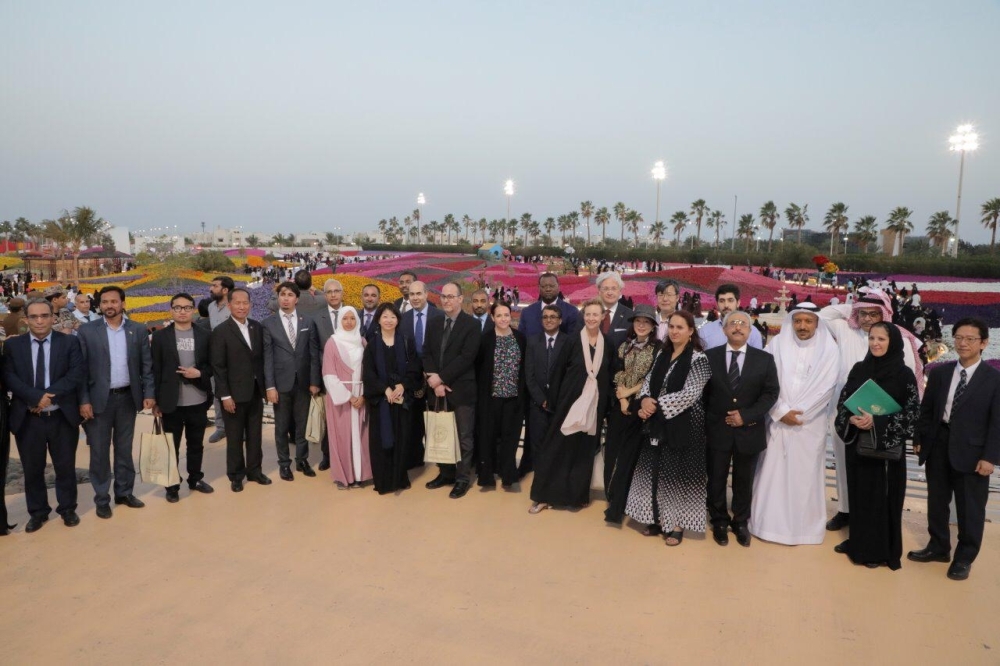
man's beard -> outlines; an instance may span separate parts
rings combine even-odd
[[[214,302],[218,303],[222,301],[224,296],[223,294],[214,294],[210,293],[210,296]]]
[[[555,303],[558,298],[558,294],[554,296],[549,300],[546,300],[543,296],[541,299],[542,303],[546,305],[550,305],[554,303]]]

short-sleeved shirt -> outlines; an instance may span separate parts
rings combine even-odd
[[[494,359],[494,372],[491,397],[506,398],[518,397],[518,384],[519,370],[521,363],[521,351],[514,334],[503,336],[497,335]]]
[[[196,364],[195,355],[195,344],[194,329],[183,330],[175,330],[176,343],[179,360],[182,367],[192,367]],[[189,381],[181,380],[177,406],[187,406],[200,405],[206,402],[208,394]]]

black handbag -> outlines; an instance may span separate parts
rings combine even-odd
[[[901,444],[897,446],[889,448],[880,448],[871,431],[860,430],[856,442],[857,450],[857,454],[862,457],[892,461],[898,461],[902,459],[903,451],[905,447]]]

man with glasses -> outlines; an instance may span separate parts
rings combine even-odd
[[[723,322],[729,314],[740,310],[740,303],[741,293],[739,287],[733,284],[721,284],[715,291],[716,306],[719,311],[719,319],[705,324],[698,330],[699,337],[705,350],[707,350],[724,345],[727,341],[727,335],[723,328]],[[763,349],[763,340],[759,331],[755,328],[750,328],[748,342],[749,346],[759,349]]]
[[[548,304],[541,309],[541,319],[542,331],[528,339],[525,357],[525,377],[529,400],[527,427],[524,448],[519,466],[519,476],[523,478],[532,468],[533,458],[538,456],[538,449],[542,445],[552,417],[553,411],[548,403],[548,393],[556,358],[569,337],[561,332],[562,316],[561,308],[555,304]]]
[[[953,580],[966,580],[982,544],[990,476],[1000,461],[1000,372],[982,361],[982,354],[988,343],[989,329],[984,321],[974,318],[963,318],[954,324],[953,337],[959,360],[941,364],[930,372],[921,408],[914,448],[926,470],[928,493],[928,531],[931,539],[924,549],[908,552],[908,559],[918,562],[952,562],[946,575]],[[958,538],[953,559],[949,557],[951,544],[949,521],[951,499],[954,495],[957,512]]]
[[[211,366],[209,352],[210,330],[192,324],[195,307],[194,297],[186,293],[179,293],[172,298],[170,304],[172,324],[152,333],[151,348],[156,401],[154,415],[162,417],[164,430],[172,436],[178,463],[181,439],[185,438],[187,447],[186,466],[188,487],[193,492],[212,493],[214,489],[203,480],[204,435],[207,424],[207,411],[212,402]],[[166,500],[171,503],[179,501],[180,485],[166,487]]]
[[[892,312],[889,294],[874,288],[862,288],[856,301],[851,305],[833,305],[823,308],[819,313],[837,342],[840,359],[838,379],[834,392],[834,396],[839,396],[854,365],[864,359],[868,352],[868,333],[873,325],[882,321],[892,322]],[[835,453],[838,503],[838,513],[827,522],[826,529],[830,531],[839,531],[849,525],[849,501],[847,484],[845,444],[837,435],[832,426],[837,411],[836,400],[831,400],[830,421]],[[922,368],[917,354],[920,344],[909,331],[899,327],[904,339],[904,362],[914,373],[916,377],[922,377]],[[922,390],[922,383],[918,381],[918,389]]]
[[[24,471],[25,497],[30,518],[24,531],[31,533],[43,527],[51,512],[45,481],[46,450],[51,458],[55,474],[55,487],[58,504],[56,510],[67,527],[78,526],[75,460],[81,419],[77,399],[78,389],[87,380],[80,343],[76,336],[53,333],[54,313],[50,302],[41,297],[28,300],[25,312],[30,334],[7,338],[3,350],[3,388],[12,394],[9,418],[10,432],[14,435]],[[0,525],[0,532],[7,531],[6,521]]]

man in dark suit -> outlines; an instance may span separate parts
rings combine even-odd
[[[617,352],[618,348],[624,341],[630,327],[629,319],[632,314],[632,310],[619,302],[624,284],[620,275],[614,271],[608,271],[598,276],[596,282],[598,290],[598,296],[604,308],[604,314],[601,325],[601,333],[610,340],[613,349]]]
[[[444,313],[427,300],[426,285],[420,281],[414,281],[408,284],[409,309],[403,314],[399,330],[414,350],[418,358],[422,357],[425,344],[426,332],[429,326],[443,326]],[[425,383],[414,392],[414,397],[410,409],[411,418],[410,437],[411,459],[408,466],[412,468],[422,466],[424,447],[424,415],[426,408],[428,391]]]
[[[422,355],[424,371],[429,389],[433,391],[435,397],[447,398],[449,407],[455,414],[462,456],[458,465],[439,465],[439,475],[425,485],[429,489],[455,484],[449,496],[454,499],[463,497],[469,490],[474,450],[475,408],[477,397],[475,374],[475,361],[479,348],[481,335],[478,323],[461,309],[463,302],[461,286],[451,281],[441,288],[441,300],[444,317],[428,326]]]
[[[31,533],[41,528],[51,512],[45,482],[46,448],[51,457],[56,479],[57,511],[67,526],[78,525],[75,459],[79,433],[80,415],[77,399],[79,388],[86,378],[82,352],[77,337],[53,332],[54,311],[47,299],[29,299],[26,308],[26,317],[30,332],[7,339],[3,347],[3,385],[12,395],[9,417],[10,431],[14,434],[24,473],[25,497],[30,518],[24,531]]]
[[[294,433],[296,469],[308,477],[314,477],[315,473],[308,463],[309,444],[305,437],[311,399],[309,387],[311,379],[310,327],[307,319],[296,310],[300,289],[294,282],[284,282],[279,287],[278,294],[279,312],[263,320],[264,372],[267,399],[274,407],[275,439],[280,479],[294,481],[289,450],[289,432]]]
[[[549,272],[540,274],[538,282],[539,299],[521,311],[518,328],[529,340],[543,331],[542,310],[546,305],[556,305],[560,309],[562,321],[560,329],[561,333],[578,333],[582,323],[578,309],[559,297],[560,289],[557,276]]]
[[[103,319],[81,325],[77,331],[87,371],[87,381],[82,384],[80,392],[80,414],[90,450],[90,479],[95,492],[95,504],[98,517],[111,519],[111,449],[114,448],[114,503],[140,509],[145,504],[133,495],[135,472],[133,460],[133,443],[136,412],[155,407],[155,391],[149,335],[145,325],[124,318],[125,294],[119,286],[106,286],[97,295]]]
[[[245,289],[236,288],[229,293],[230,319],[220,324],[212,331],[210,343],[210,357],[218,395],[222,404],[227,441],[227,473],[233,493],[242,491],[244,478],[267,486],[272,482],[262,471],[262,431],[263,401],[265,392],[264,377],[263,332],[260,323],[249,318],[251,304],[249,294]]]
[[[374,321],[374,315],[380,301],[381,295],[380,288],[374,284],[368,284],[363,287],[361,295],[362,303],[362,308],[359,313],[362,337],[367,341],[371,342],[379,328],[378,323]]]
[[[489,313],[489,295],[485,289],[479,289],[471,294],[471,301],[472,315],[477,321],[480,327],[481,335],[495,328],[493,320]]]
[[[544,442],[545,434],[549,427],[553,411],[548,403],[549,387],[552,379],[550,369],[569,336],[561,332],[562,317],[561,310],[556,304],[550,304],[542,308],[541,317],[543,331],[528,340],[525,362],[525,377],[530,400],[525,444],[518,471],[522,476],[531,470],[533,458],[538,456],[538,446]]]
[[[772,356],[747,344],[751,326],[750,316],[741,310],[727,314],[723,327],[728,340],[727,344],[705,352],[713,374],[705,388],[706,412],[708,487],[707,500],[714,539],[720,545],[728,545],[727,529],[731,527],[740,545],[749,547],[751,539],[747,524],[750,517],[754,476],[759,453],[766,448],[766,417],[779,395],[779,383],[776,365]],[[732,518],[727,510],[726,485],[731,463],[733,472],[732,489]]]
[[[412,283],[418,279],[416,274],[412,271],[406,270],[399,275],[398,286],[402,294],[401,298],[395,300],[394,304],[402,315],[408,312],[412,307],[409,301],[409,288]]]
[[[950,513],[949,502],[954,495],[957,512],[958,542],[946,576],[954,580],[966,580],[982,544],[990,476],[1000,460],[1000,373],[982,360],[982,353],[988,343],[989,330],[985,322],[974,318],[964,318],[954,324],[953,336],[959,361],[945,363],[931,370],[923,397],[914,448],[921,464],[925,464],[928,490],[928,530],[931,540],[924,549],[908,552],[908,559],[919,562],[948,562],[951,548],[949,521]]]
[[[322,373],[323,354],[327,343],[337,327],[341,308],[343,304],[343,288],[341,283],[334,279],[328,279],[324,284],[324,292],[325,304],[320,310],[314,313],[310,325],[310,384],[309,388],[312,395],[320,395],[324,393]],[[321,443],[321,461],[318,467],[321,472],[330,469],[329,439],[325,433]]]
[[[204,435],[207,424],[207,411],[212,402],[211,368],[209,354],[210,328],[192,325],[195,302],[190,294],[178,293],[170,301],[172,324],[154,332],[151,341],[152,363],[156,403],[154,414],[162,417],[164,431],[172,436],[178,463],[181,439],[185,436],[187,448],[187,482],[190,490],[207,494],[215,490],[203,480]],[[166,500],[172,503],[179,501],[179,485],[166,487]]]

